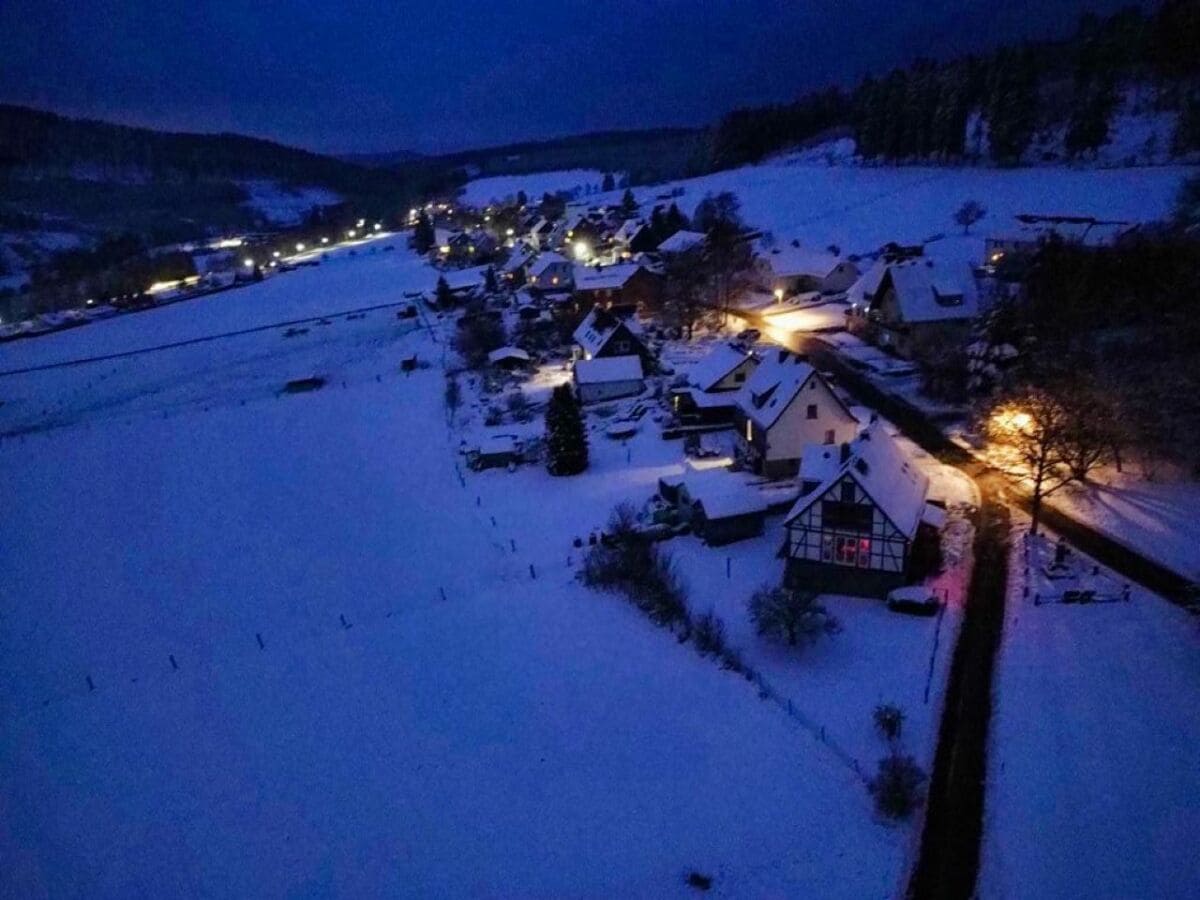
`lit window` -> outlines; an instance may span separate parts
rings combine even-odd
[[[751,420],[747,419],[746,424],[745,434],[745,438],[747,442],[753,442],[753,426]]]

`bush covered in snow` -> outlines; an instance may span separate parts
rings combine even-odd
[[[815,641],[821,634],[834,634],[840,630],[840,623],[825,607],[817,602],[817,595],[810,592],[792,590],[781,586],[764,585],[753,594],[748,603],[749,613],[760,635],[781,640],[794,647],[802,643]]]

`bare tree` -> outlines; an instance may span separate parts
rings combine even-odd
[[[1000,399],[989,412],[986,427],[994,461],[1001,470],[1032,485],[1032,533],[1037,534],[1043,500],[1076,479],[1084,455],[1078,451],[1081,430],[1079,420],[1085,411],[1073,406],[1079,398],[1046,387],[1025,386],[1016,389]]]
[[[753,594],[748,603],[750,616],[760,635],[785,640],[789,646],[797,646],[801,641],[810,642],[823,634],[833,634],[840,630],[840,623],[818,601],[815,593],[793,590],[778,586],[763,585]]]
[[[968,200],[957,210],[954,216],[955,223],[963,227],[963,234],[969,234],[972,226],[985,217],[987,211],[985,206],[974,200]]]
[[[663,262],[663,298],[664,310],[672,323],[685,330],[688,341],[692,338],[695,324],[701,318],[705,308],[704,295],[707,279],[703,248],[698,246],[678,253],[665,254]]]

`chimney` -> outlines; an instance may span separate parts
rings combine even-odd
[[[850,458],[851,452],[851,445],[847,442],[843,442],[840,446],[840,461],[843,465]]]

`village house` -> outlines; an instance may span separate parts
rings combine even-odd
[[[863,279],[871,282],[863,287],[860,296],[852,293],[847,319],[848,330],[904,358],[913,359],[922,347],[953,346],[964,342],[979,311],[978,297],[973,275],[965,264],[961,269],[936,265],[932,259],[918,257],[884,265],[869,272]]]
[[[507,285],[514,288],[522,286],[525,282],[525,269],[534,258],[536,251],[526,244],[520,243],[511,249],[507,260],[497,268],[497,276]]]
[[[554,223],[543,217],[538,217],[526,234],[526,240],[531,247],[536,250],[553,249],[552,237],[555,227]]]
[[[759,365],[759,358],[752,352],[748,352],[730,343],[721,343],[689,370],[686,385],[671,389],[672,407],[681,424],[698,425],[732,424],[738,407],[738,393]]]
[[[718,546],[762,535],[770,504],[763,492],[739,479],[737,475],[724,470],[710,470],[660,476],[658,487],[660,496],[682,513],[691,524],[694,533],[710,546]]]
[[[628,258],[639,253],[644,253],[654,251],[656,245],[655,236],[652,230],[644,220],[636,219],[630,219],[625,221],[613,236],[613,248],[614,254],[624,258]]]
[[[454,233],[447,241],[448,250],[442,254],[449,261],[465,264],[470,264],[487,259],[496,251],[498,244],[494,237],[486,231],[476,229],[469,231],[462,231]]]
[[[540,253],[526,268],[525,273],[526,284],[530,287],[545,291],[561,291],[571,288],[574,271],[574,265],[563,256],[553,251]]]
[[[581,359],[574,362],[573,379],[577,395],[581,403],[601,402],[641,394],[645,387],[641,357],[635,354],[620,356],[606,356]]]
[[[686,252],[704,244],[708,237],[704,233],[687,230],[679,230],[661,242],[656,249],[660,254],[676,254]]]
[[[607,357],[636,355],[648,365],[652,365],[654,357],[642,336],[640,328],[634,319],[623,319],[600,307],[593,307],[572,335],[576,345],[576,357],[587,360]]]
[[[858,422],[821,376],[806,360],[785,350],[771,351],[753,373],[740,393],[734,419],[738,435],[738,455],[753,471],[771,478],[791,477],[797,473],[804,447],[810,444],[834,444],[850,440],[858,430]]]
[[[838,446],[834,463],[824,465],[819,485],[799,498],[785,519],[785,584],[795,589],[862,596],[881,597],[906,582],[911,548],[926,512],[928,478],[907,457],[878,420],[868,426],[854,442]]]
[[[595,305],[623,314],[632,314],[642,307],[655,305],[660,297],[662,286],[662,277],[638,263],[623,263],[604,267],[576,266],[574,274],[574,287],[576,298],[582,306]]]
[[[797,240],[786,244],[771,247],[759,246],[755,261],[759,283],[766,289],[780,296],[811,292],[829,294],[846,292],[859,278],[861,273],[855,263],[837,256],[827,251],[804,247]]]

